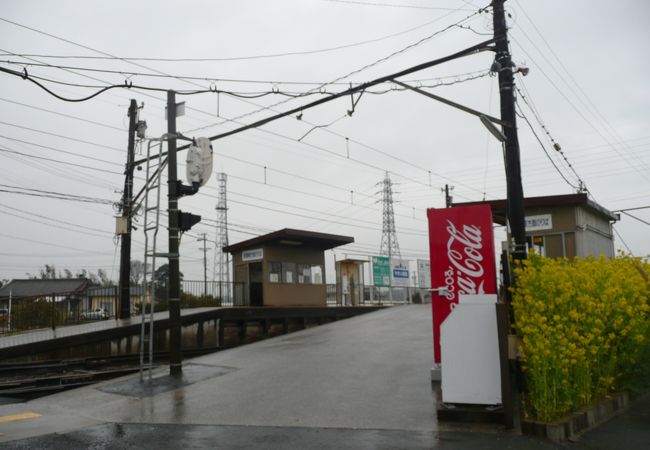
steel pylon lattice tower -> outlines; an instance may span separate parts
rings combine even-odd
[[[388,172],[386,172],[385,178],[378,184],[382,186],[382,194],[383,214],[382,235],[380,249],[380,255],[389,257],[389,259],[394,258],[401,259],[401,254],[395,228],[393,202],[393,192],[392,188],[393,184],[389,176]]]
[[[228,254],[223,252],[222,248],[228,245],[228,229],[227,212],[228,208],[227,203],[227,173],[217,173],[218,189],[218,199],[216,208],[217,214],[215,258],[213,280],[218,276],[220,296],[223,298],[223,293],[226,293],[226,298],[230,297],[229,281],[230,279],[230,270]]]

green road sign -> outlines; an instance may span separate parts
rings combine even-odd
[[[388,287],[391,285],[390,268],[390,262],[388,257],[378,256],[372,256],[373,282],[374,286],[383,287]]]

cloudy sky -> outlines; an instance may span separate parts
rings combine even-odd
[[[187,113],[178,119],[178,129],[189,137],[212,136],[329,94],[446,55],[488,39],[492,32],[490,12],[476,12],[488,3],[474,0],[405,1],[294,0],[89,2],[24,0],[4,3],[0,13],[0,67],[26,72],[59,96],[71,99],[86,97],[106,85],[128,84],[181,91],[211,88],[239,95],[209,93],[183,96]],[[349,117],[350,97],[304,111],[301,121],[293,116],[215,142],[214,171],[228,174],[229,238],[232,243],[286,227],[354,236],[355,244],[337,249],[336,256],[368,257],[379,252],[382,220],[379,184],[388,170],[395,185],[395,219],[402,255],[411,259],[428,257],[425,208],[444,206],[444,184],[452,185],[455,202],[505,198],[505,181],[501,147],[476,118],[412,92],[405,92],[385,83],[364,94]],[[550,156],[546,155],[523,117],[518,119],[525,196],[569,194],[583,181],[594,200],[610,210],[650,206],[650,107],[650,59],[648,55],[650,4],[643,0],[614,2],[509,0],[507,4],[513,61],[531,69],[525,78],[517,76],[520,112],[528,119]],[[84,102],[64,102],[22,78],[0,72],[0,279],[22,278],[48,264],[73,271],[102,269],[117,281],[120,249],[114,235],[114,203],[120,199],[126,155],[129,99],[144,103],[139,117],[147,121],[149,138],[165,133],[165,92],[115,88]],[[481,53],[403,77],[404,81],[479,110],[498,116],[499,104],[497,79],[489,74],[493,54]],[[206,219],[181,239],[181,267],[186,279],[201,279],[203,267],[200,235],[215,240],[217,184],[214,176],[197,196],[180,200],[181,209],[202,215]],[[648,227],[650,209],[638,209],[616,224],[616,246],[642,256],[650,254]],[[134,236],[133,259],[142,259],[144,237],[139,229]],[[214,243],[209,242],[209,273],[212,278]],[[143,184],[144,173],[137,171],[136,192]],[[553,141],[560,143],[564,155],[552,150]],[[83,196],[91,202],[71,201],[72,196]],[[184,153],[178,172],[184,174]]]

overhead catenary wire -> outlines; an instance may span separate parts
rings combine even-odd
[[[461,7],[457,8],[432,8],[451,11],[451,13],[441,16],[417,26],[376,38],[321,49],[287,52],[281,52],[266,54],[216,58],[212,57],[196,58],[190,58],[186,57],[178,58],[131,57],[120,57],[109,54],[93,48],[46,32],[5,18],[0,18],[0,20],[25,29],[92,51],[102,54],[104,56],[72,55],[58,55],[26,54],[20,56],[33,57],[49,57],[61,59],[100,59],[119,60],[127,62],[147,61],[158,62],[216,62],[246,60],[264,59],[293,56],[301,56],[335,51],[343,49],[351,48],[378,42],[409,33],[416,30],[426,27],[446,17],[454,12],[461,11],[475,11]]]
[[[521,116],[525,121],[528,125],[530,129],[540,146],[551,163],[558,173],[567,184],[571,187],[577,191],[580,191],[581,186],[577,186],[572,183],[569,180],[559,168],[549,153],[530,122],[527,117],[523,113],[520,108],[517,104],[517,107]]]
[[[451,28],[456,25],[465,21],[472,17],[485,11],[486,8],[482,8],[472,14],[450,26],[436,32],[424,38],[419,41],[401,49],[389,55],[359,69],[358,69],[353,73],[358,73],[367,68],[373,66],[407,50]],[[89,47],[55,36],[50,36],[81,47],[89,49]],[[142,67],[160,74],[164,74],[164,72],[149,68],[140,64],[131,63],[139,67]],[[92,50],[107,56],[113,57],[113,55],[94,49],[90,49]],[[335,80],[336,81],[344,78],[350,74],[348,74]],[[275,104],[270,107],[265,107],[260,110],[270,109]],[[40,32],[41,31],[32,29],[32,31]],[[45,34],[49,36],[49,33],[42,33]],[[31,29],[29,26],[25,28]]]
[[[528,107],[540,127],[544,132],[548,138],[554,150],[560,154],[567,165],[579,181],[579,185],[584,185],[584,182],[566,156],[561,147],[556,141],[553,137],[543,121],[542,120],[539,113],[532,103],[532,99],[530,104],[528,100],[528,95],[524,95],[524,94],[516,85],[515,88],[519,94],[518,98],[521,98]]]

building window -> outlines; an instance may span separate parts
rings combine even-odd
[[[278,262],[269,262],[269,281],[272,283],[280,283],[282,279],[282,263]]]
[[[323,284],[322,268],[320,265],[314,264],[298,264],[298,277],[297,282],[300,284]]]
[[[296,283],[296,263],[292,263],[282,262],[282,282],[287,283]]]

